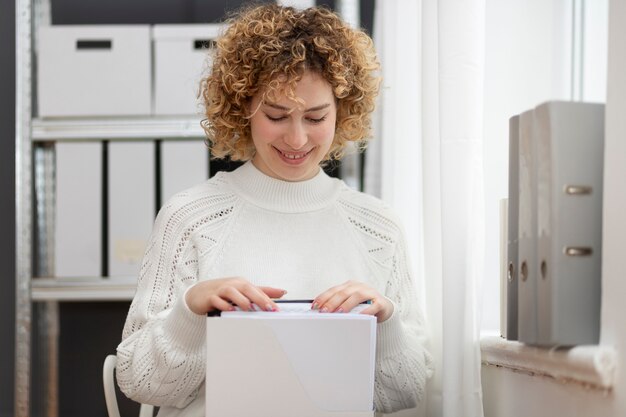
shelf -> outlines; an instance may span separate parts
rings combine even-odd
[[[128,277],[116,277],[114,278],[33,278],[31,282],[31,297],[33,301],[131,301],[135,293],[137,283],[136,278]]]
[[[31,125],[32,133],[31,137],[33,141],[117,140],[158,139],[204,139],[206,136],[200,124],[202,119],[198,116],[189,117],[150,117],[80,118],[34,119]]]
[[[589,388],[594,388],[606,391],[611,390],[615,382],[617,363],[617,352],[612,346],[596,345],[577,346],[569,348],[548,348],[529,346],[519,342],[506,340],[498,336],[482,337],[480,342],[482,361],[483,365],[499,367],[532,375],[547,377],[562,382],[579,384]]]

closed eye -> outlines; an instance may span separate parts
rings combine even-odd
[[[284,120],[288,118],[289,117],[285,115],[277,116],[279,117],[274,117],[266,113],[265,112],[265,117],[266,115],[267,119],[273,122],[279,122]],[[308,117],[309,118],[305,119],[314,124],[317,124],[322,122],[325,121],[327,116],[326,115],[320,118],[316,118]]]
[[[281,121],[287,118],[286,116],[273,117],[268,114],[265,114],[266,116],[270,121],[277,122]]]
[[[324,116],[320,118],[308,118],[309,121],[313,123],[320,123],[326,120],[326,116]]]

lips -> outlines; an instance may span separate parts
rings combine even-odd
[[[311,153],[313,149],[305,152],[292,152],[284,151],[274,147],[274,148],[283,160],[291,164],[296,164],[305,160],[310,153]]]

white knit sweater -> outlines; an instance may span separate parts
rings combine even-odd
[[[342,182],[331,178],[322,171],[312,179],[301,182],[286,182],[266,176],[249,162],[232,173],[220,173],[206,182],[176,195],[165,204],[157,217],[141,269],[137,290],[123,330],[123,340],[118,347],[117,377],[119,386],[126,395],[137,401],[161,406],[159,417],[186,416],[204,416],[205,347],[206,339],[205,318],[190,311],[184,300],[185,290],[198,281],[228,277],[242,277],[254,284],[286,289],[290,299],[313,298],[332,286],[351,280],[364,281],[394,302],[394,313],[386,322],[378,324],[375,387],[375,406],[378,411],[387,412],[412,407],[423,398],[426,380],[432,373],[432,362],[425,348],[425,326],[412,279],[408,271],[402,231],[395,218],[381,201],[350,189]]]

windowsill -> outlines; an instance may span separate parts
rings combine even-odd
[[[519,342],[506,340],[498,336],[484,336],[480,339],[482,364],[488,366],[496,366],[531,375],[551,378],[557,381],[580,384],[586,387],[610,391],[614,384],[617,365],[617,352],[613,347],[596,345],[584,346],[578,346],[571,348],[544,348],[525,345]]]

